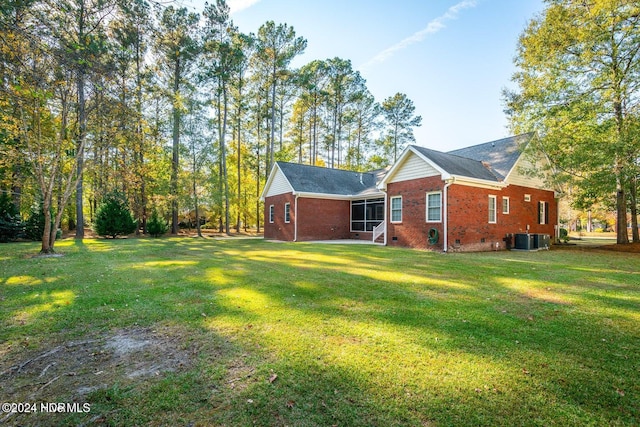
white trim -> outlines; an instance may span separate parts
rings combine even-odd
[[[380,198],[384,197],[384,192],[362,195],[354,194],[356,195],[341,195],[322,193],[303,192],[299,192],[293,191],[292,194],[299,197],[308,198],[322,199],[337,200],[345,200],[349,201],[357,199],[367,199]]]
[[[440,191],[430,191],[432,192],[427,192],[425,198],[426,210],[425,215],[425,219],[427,223],[441,223],[443,215],[442,214],[442,209],[443,201],[442,192]],[[440,201],[439,210],[438,214],[439,218],[438,220],[430,220],[429,217],[429,197],[430,195],[434,195],[437,194],[440,196]]]
[[[480,188],[491,189],[495,189],[499,190],[507,187],[509,184],[502,182],[498,182],[490,181],[474,178],[463,176],[455,175],[450,176],[455,179],[455,183],[458,185],[462,185]]]
[[[388,242],[388,231],[389,229],[387,221],[388,209],[388,204],[389,206],[388,199],[388,195],[385,191],[384,196],[384,210],[385,208],[384,215],[385,226],[384,241],[384,246],[387,246]]]
[[[497,196],[495,195],[488,195],[488,223],[491,224],[496,224],[497,222],[498,213],[497,202]],[[491,210],[491,200],[493,200],[493,219],[492,221]]]
[[[402,223],[403,209],[402,200],[402,196],[400,195],[398,196],[391,196],[390,198],[389,211],[390,218],[390,222],[396,224]],[[393,200],[395,199],[399,199],[400,201],[400,220],[393,220]]]
[[[298,196],[296,195],[294,202],[294,242],[298,241],[297,240],[298,228]]]

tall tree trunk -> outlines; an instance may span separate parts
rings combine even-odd
[[[77,153],[76,175],[79,177],[76,186],[76,230],[75,237],[78,239],[84,239],[84,225],[83,202],[83,178],[84,156],[84,141],[86,134],[85,88],[85,78],[84,65],[80,63],[77,78],[78,106],[78,138],[76,147]]]
[[[78,136],[76,146],[77,154],[76,173],[78,177],[76,188],[76,231],[75,236],[78,240],[84,238],[83,190],[84,145],[86,134],[85,88],[86,64],[82,61],[75,66],[77,66],[76,76],[77,80],[78,114]],[[80,7],[78,19],[78,42],[80,46],[86,47],[87,45],[85,38],[84,1],[79,2]]]
[[[229,191],[228,174],[226,162],[226,141],[225,143],[226,134],[227,120],[228,104],[226,82],[223,82],[222,86],[223,106],[223,119],[220,137],[221,157],[222,165],[224,200],[225,230],[226,235],[230,235],[230,224],[229,201]]]
[[[242,108],[242,82],[243,84],[241,74],[239,79],[238,96],[237,123],[237,188],[238,208],[236,226],[236,232],[240,233],[241,212],[243,203],[241,203],[242,180],[241,161],[241,140]]]
[[[170,189],[171,193],[172,218],[171,233],[175,235],[179,233],[178,216],[178,181],[179,159],[180,116],[180,112],[177,103],[177,98],[179,93],[180,85],[181,64],[179,59],[177,59],[175,65],[174,71],[173,94],[173,105],[172,109],[173,115],[172,153],[172,164]]]
[[[197,191],[197,181],[196,177],[197,169],[197,159],[195,147],[193,151],[193,155],[192,184],[192,188],[194,196],[194,204],[196,224],[197,233],[198,237],[203,237],[201,230],[199,208],[199,201]]]
[[[276,108],[275,104],[276,100],[277,73],[276,64],[274,60],[273,74],[272,76],[273,82],[272,80],[271,109],[271,119],[270,146],[269,144],[270,149],[267,167],[265,172],[267,177],[274,163],[274,151],[275,129],[275,114]]]
[[[257,129],[257,133],[256,156],[256,202],[256,217],[257,233],[260,233],[261,224],[260,223],[260,200],[259,200],[261,192],[260,187],[261,170],[260,169],[260,135],[261,137],[260,128],[260,119],[258,116]]]
[[[638,211],[637,188],[637,179],[635,176],[631,179],[629,196],[630,202],[631,223],[632,229],[632,241],[635,243],[640,243],[640,231],[638,228]]]

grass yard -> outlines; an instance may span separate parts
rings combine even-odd
[[[640,255],[594,250],[557,250],[533,253],[509,252],[447,255],[377,246],[273,243],[258,240],[201,240],[188,238],[62,241],[56,246],[63,258],[36,258],[37,243],[0,244],[0,402],[66,402],[76,413],[26,413],[0,413],[0,422],[8,425],[395,426],[533,426],[638,425],[640,421]]]

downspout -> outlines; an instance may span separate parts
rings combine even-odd
[[[443,245],[444,243],[443,251],[446,253],[448,250],[448,190],[449,186],[455,182],[455,177],[451,177],[446,183],[443,190],[444,205],[443,222]]]
[[[299,195],[297,194],[295,195],[294,206],[294,240],[292,241],[296,242],[297,240],[298,220],[298,201]]]
[[[384,237],[383,242],[384,240],[384,246],[387,246],[388,233],[389,231],[388,226],[389,224],[387,220],[388,212],[387,213],[388,204],[387,202],[388,198],[388,194],[385,189],[384,208],[384,218],[385,224]]]

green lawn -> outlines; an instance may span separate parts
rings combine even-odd
[[[0,244],[0,401],[90,403],[89,413],[0,415],[10,425],[97,425],[358,426],[637,425],[640,419],[640,256],[607,251],[556,250],[532,253],[515,252],[443,254],[376,246],[273,243],[257,240],[166,239],[61,241],[56,245],[63,258],[36,258],[38,244]]]

